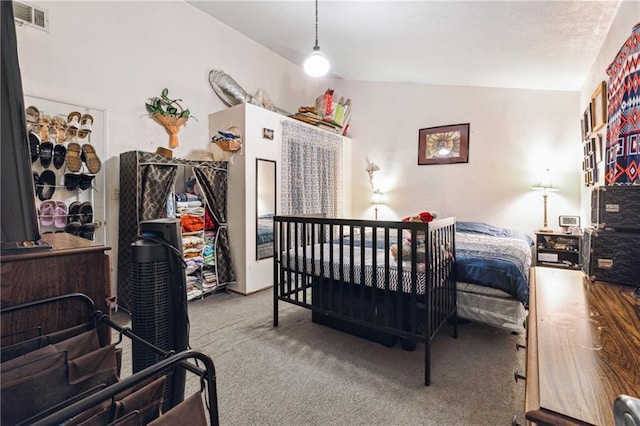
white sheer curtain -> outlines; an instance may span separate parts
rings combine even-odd
[[[339,135],[335,135],[303,124],[285,120],[283,124],[282,149],[282,214],[307,214],[322,213],[329,217],[339,217],[343,214],[342,191],[342,139]]]

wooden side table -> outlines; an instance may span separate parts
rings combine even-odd
[[[546,266],[570,269],[580,269],[582,260],[581,252],[582,250],[582,234],[548,233],[544,233],[536,232],[536,266]]]
[[[67,233],[42,234],[42,239],[52,245],[52,249],[30,253],[5,255],[0,258],[0,300],[3,308],[28,302],[71,293],[84,293],[93,300],[97,308],[107,314],[111,313],[105,299],[110,293],[110,258],[106,253],[110,248]],[[31,310],[13,312],[3,315],[1,326],[2,335],[6,336],[17,331],[42,326],[41,334],[45,334],[66,328],[86,321],[86,311],[80,313],[77,305],[69,304],[69,309],[63,309],[64,304],[39,308],[35,316]],[[100,328],[100,338],[102,345],[110,342],[109,330],[105,327]]]

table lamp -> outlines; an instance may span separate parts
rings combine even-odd
[[[554,230],[548,227],[547,202],[548,196],[548,192],[553,192],[558,191],[558,188],[554,187],[549,176],[549,169],[545,169],[545,175],[544,180],[541,181],[532,186],[532,189],[540,191],[543,191],[544,217],[543,228],[539,229],[538,232],[547,233],[552,233]]]
[[[378,218],[378,207],[379,205],[383,205],[385,204],[384,199],[384,195],[380,190],[376,189],[373,193],[372,195],[371,202],[374,206],[375,212],[375,220],[379,219]]]

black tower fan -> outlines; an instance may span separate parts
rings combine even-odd
[[[183,256],[180,219],[165,218],[140,222],[140,235],[131,245],[132,330],[138,336],[165,351],[179,352],[188,349],[188,317],[186,297],[186,283]],[[176,405],[184,399],[185,381],[185,370],[181,367],[177,367],[167,375],[167,383],[163,405],[164,412]],[[163,356],[149,348],[134,341],[132,348],[133,374],[162,360]]]

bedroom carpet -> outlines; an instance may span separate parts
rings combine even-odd
[[[524,341],[524,334],[517,336],[491,327],[470,323],[459,325],[459,339],[451,338],[451,326],[444,327],[432,343],[432,385],[426,388],[423,383],[424,345],[410,353],[398,347],[390,348],[311,322],[310,310],[280,302],[280,324],[276,329],[272,325],[272,291],[266,290],[250,296],[242,296],[231,293],[216,294],[189,303],[191,347],[212,356],[216,369],[220,425],[509,425],[515,414],[523,424],[524,382],[514,383],[514,369],[524,371],[525,351],[516,351],[516,340]],[[187,374],[187,396],[199,389],[199,383]],[[123,324],[129,320],[123,313],[116,313],[113,320]]]

